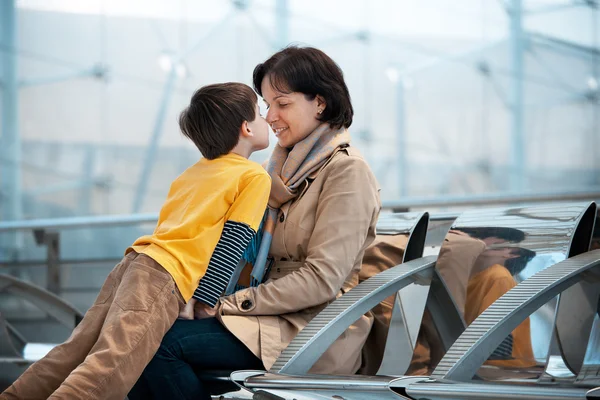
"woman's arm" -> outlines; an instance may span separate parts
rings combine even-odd
[[[237,292],[233,295],[221,299],[223,315],[276,315],[298,311],[324,303],[335,298],[354,265],[359,254],[365,246],[373,219],[377,217],[380,207],[377,183],[367,164],[361,158],[350,156],[340,158],[331,164],[318,200],[314,229],[308,243],[307,257],[302,268],[279,279]]]

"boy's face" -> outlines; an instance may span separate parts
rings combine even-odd
[[[253,147],[253,151],[263,150],[269,146],[269,125],[263,116],[261,115],[259,106],[257,101],[255,109],[255,117],[253,121],[248,121],[248,126],[254,134],[250,139],[252,143]]]

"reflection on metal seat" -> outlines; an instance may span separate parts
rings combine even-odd
[[[600,250],[595,250],[560,262],[537,273],[510,290],[480,315],[465,331],[447,353],[431,376],[435,381],[414,383],[404,387],[406,393],[414,398],[442,399],[486,397],[514,399],[526,396],[530,398],[559,398],[563,399],[576,398],[585,399],[590,386],[598,385],[597,380],[587,382],[555,379],[545,384],[544,377],[538,381],[541,385],[523,385],[524,379],[515,380],[511,386],[505,379],[502,385],[493,385],[471,382],[471,378],[482,364],[507,335],[526,319],[532,311],[543,305],[558,294],[584,281],[592,283],[598,288],[600,280]],[[594,305],[597,305],[600,290],[595,290]],[[594,352],[600,351],[595,347]]]
[[[489,304],[477,297],[492,296],[491,303],[519,282],[571,256],[586,251],[590,241],[593,217],[596,211],[595,204],[588,203],[471,211],[463,213],[454,223],[442,247],[427,302],[427,308],[431,318],[429,327],[422,325],[419,340],[432,340],[423,346],[429,353],[419,358],[419,345],[412,363],[419,361],[429,369],[436,367],[435,346],[441,347],[442,356],[464,328],[461,314],[471,321],[478,321],[477,317]],[[544,373],[546,356],[558,357],[559,363],[570,366],[575,364],[582,347],[587,349],[587,340],[577,346],[578,350],[560,351],[569,347],[562,345],[560,334],[553,336],[555,315],[554,310],[560,315],[561,307],[556,298],[557,292],[550,291],[547,298],[539,304],[541,308],[529,318],[536,346],[531,345],[531,334],[526,329],[514,334],[512,329],[504,328],[505,334],[484,357],[470,366],[475,374],[491,379],[495,377],[505,378],[506,371],[512,373],[514,378],[549,376]],[[312,364],[306,360],[316,361],[325,349],[320,346],[316,331],[321,337],[329,335],[332,323],[331,319],[327,321],[320,321],[322,330],[317,330],[317,320],[312,331],[293,343],[282,355],[283,362],[278,362],[279,372],[288,374],[293,373],[294,377],[287,376],[287,390],[281,387],[277,389],[280,396],[285,393],[289,396],[316,390],[328,396],[339,395],[346,399],[358,398],[379,393],[377,398],[387,398],[392,391],[406,396],[406,388],[419,388],[425,378],[375,379],[368,390],[345,390],[354,382],[366,378],[352,377],[338,378],[344,383],[334,384],[327,377],[303,376]],[[258,374],[244,378],[244,385],[255,390],[261,388],[268,390],[276,381],[273,369],[268,377]],[[420,265],[416,273],[422,275],[428,260],[414,260],[414,265]],[[510,348],[500,346],[509,334],[513,334]],[[351,291],[329,306],[350,300]],[[476,291],[483,283],[490,285],[488,292]],[[512,352],[516,342],[527,351]],[[560,280],[568,272],[557,267]],[[432,398],[423,392],[416,398]],[[488,358],[497,350],[496,360]],[[503,311],[510,312],[512,305],[508,305]],[[328,388],[318,389],[321,382]],[[492,365],[480,368],[484,362]],[[432,334],[423,334],[428,328]],[[307,380],[313,382],[306,387]],[[344,329],[338,326],[336,332]],[[439,285],[434,284],[439,277]]]
[[[448,234],[436,266],[461,310],[467,324],[471,322],[499,297],[524,279],[554,264],[588,249],[596,208],[595,204],[556,205],[472,211],[464,213],[458,218]],[[587,338],[560,354],[561,342],[559,335],[552,335],[558,299],[554,298],[534,313],[498,344],[486,362],[486,366],[478,371],[479,376],[488,379],[505,379],[512,374],[508,371],[515,370],[519,377],[523,377],[526,369],[535,376],[540,376],[545,368],[548,357],[552,356],[562,368],[576,358],[575,354],[583,352],[580,343],[585,343]],[[452,243],[460,235],[462,243],[472,241],[471,249],[479,249],[473,254],[465,255],[464,245],[454,246],[457,256],[443,257],[452,252]],[[559,303],[557,316],[567,320],[563,308]],[[439,344],[433,339],[429,344],[432,353]],[[438,360],[432,356],[430,368],[436,367]],[[447,347],[437,352],[444,354]]]

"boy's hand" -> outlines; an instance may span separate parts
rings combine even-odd
[[[178,318],[181,319],[193,320],[194,318],[194,307],[197,302],[196,298],[191,298],[185,306],[180,312]]]
[[[217,307],[213,308],[206,304],[202,302],[196,302],[194,309],[194,319],[203,319],[207,318],[216,317],[215,316],[217,312]]]

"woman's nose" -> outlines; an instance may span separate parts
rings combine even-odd
[[[272,108],[271,108],[267,111],[266,120],[269,124],[271,124],[277,120],[276,115]]]

